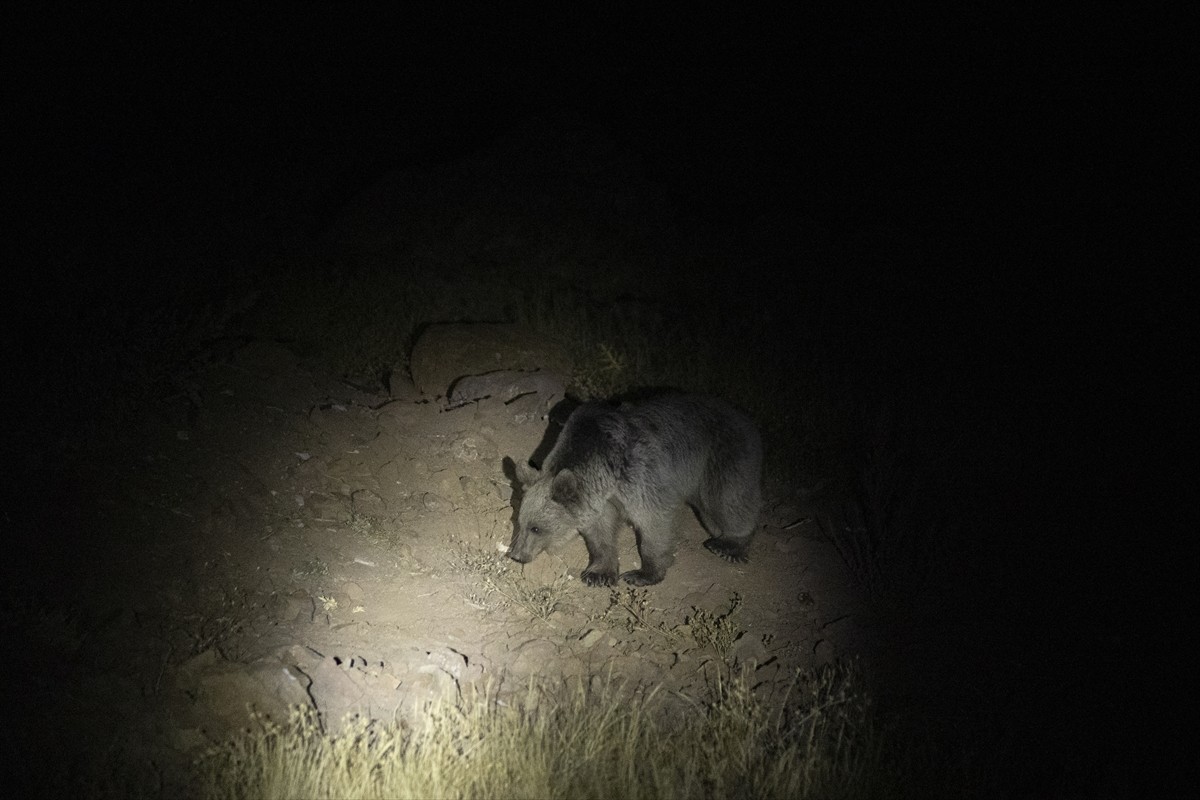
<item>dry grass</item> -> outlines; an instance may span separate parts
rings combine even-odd
[[[627,685],[610,677],[566,686],[530,684],[514,697],[484,690],[431,705],[413,727],[357,719],[336,732],[323,732],[313,711],[297,709],[285,724],[258,719],[254,729],[211,750],[196,764],[201,795],[216,798],[440,798],[517,797],[521,798],[876,797],[903,794],[904,784],[887,737],[874,726],[870,707],[853,664],[800,673],[781,698],[770,701],[740,678],[718,680],[709,699],[703,701]]]

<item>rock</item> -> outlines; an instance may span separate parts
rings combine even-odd
[[[385,516],[388,510],[386,502],[374,491],[367,489],[360,489],[352,493],[352,506],[354,514],[378,517]]]
[[[580,643],[586,648],[590,648],[596,645],[606,635],[602,631],[595,629],[591,629],[580,638]]]
[[[398,367],[392,369],[388,378],[388,388],[390,397],[397,399],[408,400],[415,399],[419,394],[412,379],[407,371]]]
[[[410,370],[415,387],[425,395],[435,397],[447,395],[452,383],[462,376],[476,376],[500,370],[512,370],[530,372],[541,370],[559,375],[572,375],[572,361],[564,348],[523,326],[511,324],[455,324],[429,325],[414,347],[410,359]]]
[[[374,706],[385,707],[381,699],[391,693],[392,685],[386,680],[380,680],[376,670],[370,670],[362,659],[327,657],[309,667],[305,673],[311,680],[310,694],[326,725],[336,729],[351,715],[360,714],[370,715]]]
[[[210,738],[219,739],[249,724],[251,709],[278,721],[286,720],[292,706],[312,706],[309,690],[311,683],[302,672],[274,657],[266,657],[247,664],[225,661],[210,650],[183,665],[175,677],[176,689],[185,699],[186,712],[181,727],[201,730]]]
[[[278,622],[311,622],[315,613],[315,607],[312,599],[307,593],[299,588],[288,594],[274,594],[268,604],[268,610],[272,618]]]
[[[553,405],[565,397],[565,381],[554,373],[546,371],[500,370],[477,375],[468,375],[458,378],[450,388],[446,407],[451,409],[485,398],[497,399],[506,405],[519,398],[535,394],[540,416],[546,414]]]
[[[497,459],[499,455],[497,447],[485,437],[471,433],[465,433],[456,437],[450,446],[450,451],[453,457],[459,462],[468,463],[476,462],[481,460],[488,461]]]
[[[347,523],[351,518],[351,511],[344,498],[326,493],[313,493],[307,498],[306,506],[316,520]]]
[[[431,492],[427,492],[422,495],[421,501],[424,508],[429,511],[441,513],[452,511],[453,505],[443,497]]]
[[[516,674],[540,674],[544,671],[547,664],[554,664],[561,656],[559,647],[552,642],[544,639],[532,639],[522,643],[515,648],[509,668]]]
[[[503,410],[513,424],[522,425],[527,423],[538,422],[545,419],[549,415],[550,410],[561,397],[544,402],[543,395],[536,394],[522,396],[503,406]]]
[[[471,476],[461,476],[459,480],[463,496],[477,508],[485,509],[497,507],[497,498],[499,493],[495,484],[491,481]],[[511,495],[511,487],[509,491]]]

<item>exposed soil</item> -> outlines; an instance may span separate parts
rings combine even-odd
[[[614,675],[699,697],[721,668],[751,670],[757,683],[788,682],[795,669],[870,650],[867,617],[841,560],[798,494],[770,497],[748,565],[727,564],[701,547],[705,534],[689,510],[678,514],[678,559],[662,584],[644,590],[588,588],[577,577],[588,559],[582,541],[523,567],[504,557],[513,529],[512,483],[502,470],[502,457],[528,458],[554,429],[532,394],[508,403],[486,400],[447,411],[442,403],[399,387],[394,396],[355,388],[275,343],[252,342],[190,376],[187,390],[131,432],[104,463],[87,459],[63,495],[72,505],[54,516],[61,535],[40,534],[41,564],[54,571],[20,590],[23,649],[40,667],[31,671],[13,702],[47,724],[13,735],[15,745],[79,756],[78,775],[88,775],[88,758],[116,754],[171,790],[185,774],[186,763],[210,743],[248,724],[247,705],[277,718],[292,704],[313,704],[328,725],[353,712],[386,720],[414,718],[428,699],[472,682],[521,690],[531,677]],[[623,532],[622,568],[637,563],[632,531]]]

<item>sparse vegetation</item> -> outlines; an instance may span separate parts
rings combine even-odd
[[[630,374],[627,356],[602,341],[589,356],[582,360],[576,370],[574,380],[582,395],[587,398],[602,398],[615,395],[629,388],[628,378]]]
[[[845,664],[799,674],[778,698],[752,691],[744,678],[720,679],[711,699],[677,697],[614,680],[596,678],[567,685],[533,682],[515,697],[477,691],[432,704],[411,727],[357,719],[336,732],[323,732],[313,711],[298,709],[286,723],[259,718],[252,729],[208,751],[196,764],[201,796],[217,798],[438,798],[517,797],[562,798],[779,797],[797,798],[921,796],[931,786],[909,767],[910,745],[876,723],[856,666]]]
[[[512,562],[493,553],[470,547],[460,543],[455,548],[450,558],[450,567],[456,571],[475,576],[490,577],[500,577],[509,576],[512,571],[510,566]]]
[[[187,653],[195,655],[210,649],[223,650],[228,642],[240,632],[243,623],[238,617],[225,615],[214,617],[198,614],[184,616],[181,620],[183,624],[182,629],[191,637]]]
[[[897,419],[893,407],[863,401],[850,416],[856,434],[841,463],[841,478],[827,500],[824,528],[863,588],[881,604],[911,599],[945,576],[946,561],[965,518],[945,487],[948,471],[953,469],[953,454],[946,448],[938,450],[935,441],[910,429],[912,421]]]
[[[329,569],[328,565],[318,558],[310,558],[305,560],[302,564],[293,569],[293,576],[298,579],[309,577],[321,577],[329,575]]]
[[[640,631],[646,631],[658,634],[671,641],[678,637],[673,627],[664,619],[662,610],[650,605],[650,597],[647,589],[627,586],[622,588],[613,588],[610,592],[609,605],[598,617],[620,625],[630,634]]]
[[[550,618],[560,607],[564,600],[567,577],[561,576],[548,586],[533,585],[519,578],[515,573],[509,572],[504,578],[486,574],[482,580],[486,593],[498,595],[504,599],[503,605],[519,608],[531,618],[549,623]]]
[[[568,580],[567,576],[559,576],[550,586],[534,585],[524,580],[508,565],[512,562],[498,558],[492,554],[460,545],[450,560],[453,569],[476,577],[483,591],[470,593],[467,600],[478,608],[489,610],[511,607],[517,607],[534,619],[549,622],[550,618],[564,602]]]
[[[728,662],[733,646],[741,637],[744,632],[736,626],[732,619],[741,604],[741,597],[735,593],[731,599],[729,609],[721,614],[714,614],[703,609],[695,608],[687,621],[688,627],[697,644],[703,647],[711,647],[722,662]]]

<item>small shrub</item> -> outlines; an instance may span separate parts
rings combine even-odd
[[[693,613],[686,621],[693,637],[699,646],[712,648],[722,662],[727,662],[732,651],[733,645],[740,639],[744,632],[735,625],[731,619],[741,605],[741,596],[735,593],[731,598],[729,608],[725,613],[717,615],[700,608],[693,608]]]

